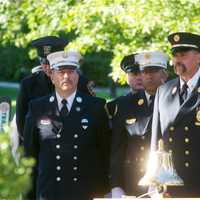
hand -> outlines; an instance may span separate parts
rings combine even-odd
[[[112,188],[111,192],[112,194],[112,198],[122,198],[123,195],[124,197],[125,193],[122,188],[118,187],[114,187],[116,188]]]

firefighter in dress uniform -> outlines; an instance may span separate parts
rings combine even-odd
[[[178,32],[169,35],[168,40],[171,45],[172,59],[175,72],[178,76],[178,77],[166,83],[158,89],[155,100],[153,120],[152,125],[152,139],[151,146],[152,150],[156,150],[157,146],[157,142],[160,137],[163,137],[166,150],[171,152],[174,162],[175,168],[178,174],[184,180],[184,186],[174,187],[168,187],[168,193],[173,197],[200,197],[200,180],[198,175],[200,170],[200,156],[199,152],[200,130],[200,68],[199,70],[200,62],[200,35],[186,32]]]
[[[26,120],[24,134],[24,145],[26,155],[34,157],[37,161],[36,168],[38,172],[37,181],[37,199],[40,200],[77,200],[91,200],[95,197],[103,197],[109,190],[108,184],[109,146],[108,122],[106,113],[104,108],[105,100],[82,93],[77,89],[79,75],[77,71],[79,67],[80,53],[71,51],[67,52],[60,51],[47,55],[52,71],[51,79],[55,87],[55,92],[47,96],[31,101],[28,114]]]
[[[117,101],[118,110],[112,121],[112,137],[111,160],[111,175],[112,197],[120,197],[125,194],[126,195],[136,196],[144,193],[145,189],[137,185],[140,179],[144,174],[148,152],[150,144],[151,128],[151,124],[153,109],[153,97],[156,93],[156,89],[167,80],[167,76],[166,72],[168,57],[166,54],[158,51],[153,51],[151,52],[147,52],[135,54],[135,62],[139,64],[142,75],[142,79],[144,90],[140,90],[135,93],[129,93],[128,95],[121,98]]]
[[[25,120],[25,117],[28,111],[28,103],[33,99],[44,96],[50,93],[54,90],[53,84],[51,83],[50,76],[50,70],[48,61],[45,57],[50,53],[64,49],[68,42],[65,40],[61,38],[59,38],[55,36],[44,36],[46,37],[39,38],[31,42],[31,46],[37,49],[37,52],[42,70],[38,71],[38,69],[36,72],[29,75],[23,79],[22,80],[20,84],[19,95],[18,93],[16,108],[16,120],[17,128],[19,136],[19,143],[22,144],[23,140],[23,132]]]

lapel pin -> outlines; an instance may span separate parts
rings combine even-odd
[[[55,101],[54,100],[54,96],[51,96],[49,100],[51,102]]]
[[[139,99],[138,101],[138,105],[140,105],[140,106],[144,104],[144,99]]]
[[[77,97],[76,100],[79,104],[80,103],[82,102],[82,98],[81,97]]]
[[[177,91],[177,87],[175,86],[172,90],[172,91],[173,96],[176,92]]]

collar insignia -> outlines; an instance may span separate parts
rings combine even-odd
[[[173,87],[172,91],[172,95],[174,95],[176,93],[177,89],[176,85],[175,87]]]
[[[50,102],[53,102],[55,98],[53,97],[55,96],[51,96],[49,99]]]
[[[76,101],[79,103],[82,103],[82,98],[80,97],[76,97]]]

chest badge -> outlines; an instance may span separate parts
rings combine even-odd
[[[128,125],[135,123],[136,122],[136,118],[131,118],[133,119],[126,119],[126,124],[130,124]]]
[[[197,121],[195,123],[196,126],[200,126],[200,107],[197,108],[196,119]]]
[[[50,125],[51,124],[51,120],[47,118],[43,118],[45,119],[41,119],[40,122],[41,125]]]
[[[144,104],[144,99],[139,99],[138,102],[139,107],[140,106]]]
[[[88,127],[88,119],[85,118],[81,120],[81,124],[83,129],[86,130]]]

